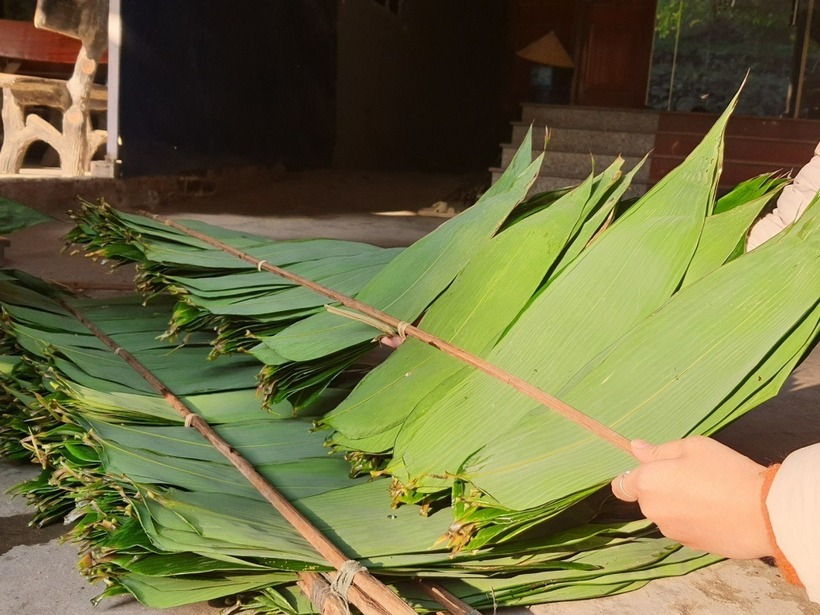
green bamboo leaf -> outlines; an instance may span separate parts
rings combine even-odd
[[[779,177],[773,174],[764,174],[745,181],[732,188],[729,192],[716,201],[714,212],[715,215],[729,211],[735,207],[757,199],[767,195],[771,196],[789,183],[789,179],[784,177]]]
[[[770,195],[767,194],[745,203],[738,204],[722,213],[717,213],[706,219],[699,244],[681,286],[687,286],[710,272],[715,270],[729,259],[735,251],[738,245],[743,243],[749,228],[770,199]]]
[[[138,600],[147,606],[159,609],[176,607],[197,602],[202,602],[229,595],[238,594],[279,584],[294,582],[296,577],[294,573],[268,572],[255,574],[241,574],[227,575],[217,578],[206,576],[202,578],[180,578],[152,577],[134,574],[129,574],[120,580],[124,587]]]
[[[803,319],[797,326],[746,379],[741,386],[699,425],[692,429],[692,433],[711,435],[726,426],[750,410],[775,396],[779,391],[799,362],[804,358],[814,345],[820,334],[820,305]]]
[[[0,234],[7,234],[42,223],[54,220],[52,217],[24,205],[20,203],[4,197],[0,197]]]

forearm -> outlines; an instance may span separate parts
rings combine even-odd
[[[747,241],[747,250],[751,250],[763,243],[797,220],[802,214],[820,189],[820,144],[818,144],[813,157],[798,173],[792,183],[784,188],[776,207],[773,211],[757,221],[750,231]]]

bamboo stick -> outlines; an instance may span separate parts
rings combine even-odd
[[[405,336],[413,337],[462,361],[501,381],[554,411],[603,440],[631,455],[630,440],[609,427],[576,409],[565,402],[543,391],[526,381],[492,364],[477,356],[371,306],[286,270],[268,263],[222,242],[165,217],[143,212],[148,216],[203,242],[218,248],[256,266],[259,270],[263,269],[296,283],[380,322],[388,325]]]
[[[423,582],[419,581],[420,588],[429,596],[444,606],[454,615],[481,615],[480,612],[462,601],[438,584],[433,582]]]
[[[339,570],[349,561],[348,557],[329,540],[243,457],[236,452],[228,442],[221,438],[205,420],[191,410],[152,373],[148,370],[128,351],[118,346],[116,342],[81,313],[63,300],[55,298],[57,303],[81,322],[102,342],[124,360],[152,386],[184,419],[185,425],[193,428],[209,441],[268,501],[333,567]],[[348,598],[366,615],[415,615],[415,610],[365,569],[353,576],[353,583],[361,592],[349,592]],[[306,578],[304,583],[313,584],[313,578]]]

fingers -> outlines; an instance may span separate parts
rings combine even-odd
[[[677,459],[692,456],[699,457],[716,448],[726,448],[710,438],[702,436],[690,436],[683,439],[671,441],[658,445],[654,445],[638,439],[631,441],[632,453],[636,459],[643,463],[655,461]]]
[[[643,488],[647,488],[646,481],[650,481],[650,488],[655,485],[658,474],[657,470],[662,466],[666,468],[677,467],[665,465],[669,462],[693,457],[697,458],[701,456],[704,451],[719,445],[711,439],[699,436],[692,436],[687,438],[656,445],[637,439],[631,441],[632,455],[641,463],[635,470],[622,473],[612,480],[611,485],[614,495],[623,501],[630,502],[635,502],[645,495],[639,487],[639,482],[643,482]],[[656,464],[656,462],[666,462],[663,464]]]
[[[684,440],[677,440],[668,442],[658,445],[651,444],[642,440],[632,440],[631,445],[632,453],[637,460],[643,463],[667,459],[672,459],[680,457],[683,453],[686,444]]]
[[[633,476],[631,471],[626,471],[612,480],[611,487],[614,495],[619,499],[626,502],[636,502],[638,498],[635,482],[635,477]]]
[[[383,345],[393,348],[398,348],[404,340],[400,337],[396,335],[397,336],[385,336],[380,338],[379,342]]]
[[[640,439],[631,440],[631,448],[634,457],[642,464],[664,460],[676,459],[682,456],[688,441],[682,440],[671,441],[660,445],[655,445]],[[611,483],[613,494],[619,499],[626,502],[636,502],[639,498],[639,492],[637,482],[637,474],[641,469],[640,465],[635,472],[627,471],[617,476]]]
[[[630,441],[633,455],[641,464],[680,458],[693,438],[687,440],[680,440],[672,441],[659,445],[654,445],[648,442],[638,439]],[[643,466],[639,466],[635,471],[627,471],[617,476],[611,483],[613,494],[619,499],[626,502],[637,502],[640,494],[638,487],[638,476]]]

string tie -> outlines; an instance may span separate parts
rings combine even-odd
[[[261,272],[262,270],[263,265],[267,263],[267,261],[263,259],[263,260],[258,261],[257,266],[257,270]]]
[[[346,560],[339,569],[336,578],[330,583],[330,592],[334,595],[339,598],[347,615],[351,614],[347,595],[354,579],[355,575],[367,569],[355,560]]]
[[[316,582],[312,586],[309,598],[310,602],[316,607],[319,613],[323,612],[326,602],[333,594],[331,588],[328,584]]]
[[[194,419],[196,415],[192,412],[190,412],[186,414],[184,421],[184,425],[186,428],[190,428]]]
[[[386,335],[393,335],[394,331],[392,327],[373,318],[364,314],[327,304],[324,306],[326,311],[332,314],[344,317],[362,323],[379,330]]]

